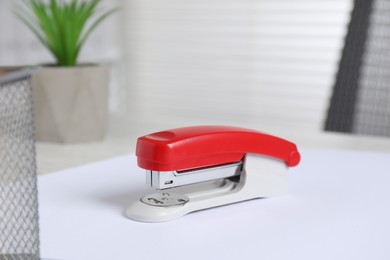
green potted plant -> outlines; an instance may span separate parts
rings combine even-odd
[[[105,66],[94,64],[78,64],[78,58],[81,50],[88,38],[97,26],[116,10],[111,9],[98,15],[97,8],[102,0],[71,0],[67,1],[59,0],[25,0],[16,6],[15,13],[20,19],[36,36],[43,45],[49,50],[56,60],[56,64],[42,66],[41,70],[33,76],[33,90],[36,136],[37,140],[67,143],[99,140],[104,137],[107,123],[108,91],[108,70]]]

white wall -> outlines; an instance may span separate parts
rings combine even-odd
[[[108,20],[95,32],[82,53],[82,61],[120,61],[123,57],[127,62],[124,66],[120,62],[113,71],[113,85],[111,89],[111,107],[114,115],[119,115],[119,128],[129,128],[158,130],[162,128],[198,124],[225,124],[246,126],[272,132],[285,131],[296,133],[320,132],[324,118],[352,5],[352,0],[143,0],[103,0],[103,5],[124,7],[116,15]],[[50,54],[38,43],[33,35],[15,17],[10,10],[11,0],[1,0],[0,5],[0,65],[19,65],[45,63],[52,61]]]
[[[131,99],[131,110],[128,116],[137,120],[139,124],[152,125],[152,128],[197,124],[230,124],[257,128],[315,132],[321,131],[326,110],[352,6],[352,0],[200,0],[134,0],[125,2],[126,10],[125,20],[126,56],[129,62],[129,88]]]

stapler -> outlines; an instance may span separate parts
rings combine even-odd
[[[161,222],[176,219],[188,213],[218,206],[259,198],[267,198],[281,195],[287,193],[287,169],[298,164],[300,160],[300,155],[295,144],[280,138],[253,130],[235,127],[223,126],[196,126],[173,129],[154,133],[140,137],[137,141],[136,152],[138,166],[146,170],[146,182],[149,187],[159,190],[143,197],[133,202],[126,211],[126,215],[131,219],[143,222]]]

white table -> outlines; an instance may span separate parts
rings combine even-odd
[[[255,200],[202,211],[188,215],[178,220],[162,223],[140,223],[127,219],[124,214],[124,210],[131,201],[148,192],[145,187],[144,171],[136,167],[135,157],[131,155],[100,162],[39,177],[40,220],[41,236],[41,257],[66,260],[133,259],[277,259],[317,259],[363,259],[390,260],[390,154],[324,150],[302,150],[302,162],[298,167],[290,169],[289,176],[290,190],[289,195],[277,198]]]

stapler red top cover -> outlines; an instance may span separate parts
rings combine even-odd
[[[242,160],[246,153],[259,154],[279,159],[285,161],[287,166],[296,166],[300,160],[300,155],[295,144],[280,138],[253,130],[243,128],[224,126],[197,126],[191,127],[178,128],[154,133],[140,137],[137,141],[136,153],[138,166],[142,168],[154,171],[174,171],[206,167],[231,163]]]

